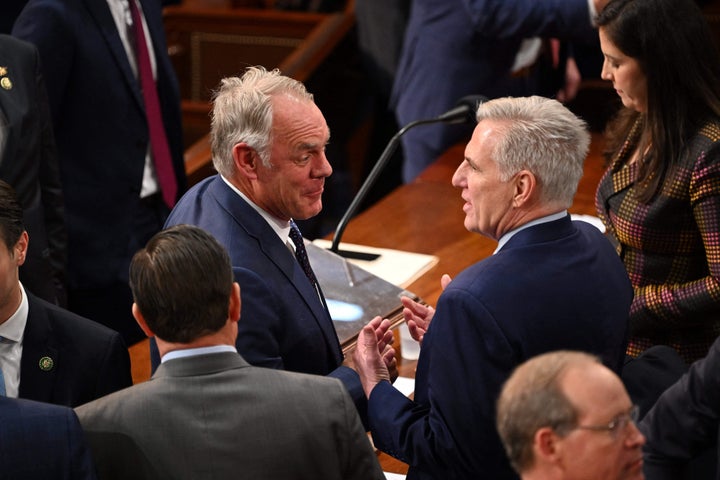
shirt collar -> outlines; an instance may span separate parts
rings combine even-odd
[[[161,363],[174,359],[192,357],[207,354],[223,352],[233,352],[237,353],[236,347],[229,345],[216,345],[212,346],[176,350],[166,353],[161,359]]]
[[[238,195],[260,215],[261,215],[275,232],[284,244],[288,244],[289,240],[290,225],[289,221],[282,220],[270,214],[250,200],[248,197],[222,175],[219,175],[221,179]]]
[[[22,296],[21,303],[16,311],[4,322],[0,326],[0,337],[5,340],[15,342],[21,342],[23,338],[29,310],[29,306],[27,296],[21,283],[19,283]]]
[[[525,229],[533,226],[558,220],[567,216],[567,210],[563,210],[563,211],[535,219],[512,230],[504,234],[499,240],[498,245],[493,253],[494,254],[501,250],[508,241],[516,234]]]

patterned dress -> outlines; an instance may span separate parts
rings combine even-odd
[[[640,128],[637,122],[601,180],[596,193],[596,208],[625,265],[635,292],[630,314],[628,355],[635,356],[656,343],[673,346],[687,363],[703,357],[720,332],[720,118],[704,125],[690,141],[676,168],[666,175],[658,193],[647,203],[640,202],[635,196],[635,181],[639,164],[630,162],[638,140]]]

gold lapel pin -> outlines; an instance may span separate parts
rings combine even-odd
[[[44,356],[40,358],[39,363],[39,368],[44,371],[48,371],[52,370],[54,366],[54,362],[52,358],[47,356]]]
[[[8,68],[4,66],[0,66],[0,76],[6,76],[8,72]]]
[[[7,77],[4,77],[0,78],[0,85],[3,89],[8,90],[12,89],[12,81]]]

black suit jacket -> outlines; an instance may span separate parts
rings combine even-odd
[[[108,328],[46,302],[28,293],[29,311],[24,334],[19,393],[18,397],[73,407],[77,406],[132,385],[129,354],[121,336]]]
[[[104,288],[118,281],[126,282],[129,262],[133,253],[128,247],[134,221],[141,206],[139,199],[149,138],[142,94],[129,62],[106,0],[30,0],[16,21],[12,35],[33,42],[39,50],[50,103],[64,189],[69,240],[68,281],[70,289]],[[184,191],[185,183],[179,86],[167,52],[160,0],[140,0],[157,61],[157,86],[161,110],[179,188],[178,195]]]
[[[0,149],[0,178],[12,186],[24,211],[24,222],[30,238],[26,261],[20,270],[21,279],[26,289],[43,298],[54,303],[64,304],[65,295],[64,288],[67,248],[62,191],[58,164],[46,91],[40,69],[39,54],[33,45],[7,35],[0,35],[0,64],[6,71],[0,77],[6,78],[10,85],[0,89],[0,137],[4,138],[4,147]]]
[[[653,407],[638,425],[647,440],[645,447],[644,472],[647,480],[716,479],[720,478],[720,468],[717,464],[718,452],[718,439],[720,435],[720,337],[711,346],[706,357],[693,363],[688,372],[662,394]]]

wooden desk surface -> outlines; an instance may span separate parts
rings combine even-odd
[[[463,225],[464,215],[460,191],[451,185],[452,174],[463,159],[464,145],[457,145],[449,150],[423,173],[415,182],[402,186],[352,220],[344,234],[342,241],[370,246],[403,250],[435,255],[439,258],[438,264],[406,288],[429,304],[435,305],[441,292],[440,277],[445,273],[454,276],[468,266],[492,254],[497,242],[466,230]],[[591,148],[573,205],[569,211],[573,213],[595,215],[594,199],[595,189],[604,170],[604,162],[600,154],[601,136],[594,133]],[[147,380],[150,375],[148,342],[144,341],[130,347],[133,372],[133,379],[136,383]],[[407,473],[407,465],[383,453],[377,453],[383,470],[395,473]],[[404,362],[399,358],[400,376],[414,377],[415,362]]]

